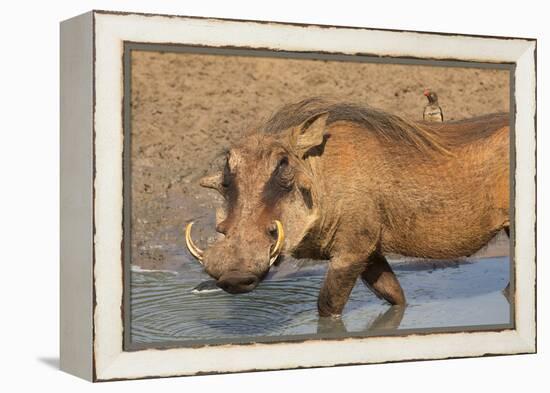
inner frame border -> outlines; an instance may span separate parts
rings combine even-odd
[[[442,60],[405,57],[377,56],[365,54],[349,54],[330,52],[305,52],[233,46],[213,46],[123,41],[123,115],[123,228],[122,254],[123,292],[121,312],[123,324],[123,351],[135,351],[147,349],[192,348],[232,344],[241,345],[260,343],[293,343],[311,340],[340,340],[348,338],[386,337],[434,334],[440,333],[501,331],[515,328],[515,251],[516,236],[515,229],[515,191],[516,159],[515,116],[516,112],[515,91],[515,63],[499,63],[451,60]],[[131,213],[132,209],[131,182],[131,80],[132,72],[131,57],[132,51],[145,51],[230,56],[281,58],[307,60],[318,60],[383,64],[416,65],[438,67],[509,70],[510,154],[510,233],[509,272],[510,292],[514,301],[510,303],[510,322],[506,324],[482,325],[470,325],[436,328],[423,328],[394,330],[384,329],[378,330],[374,333],[362,332],[247,337],[228,339],[177,340],[158,343],[132,343],[131,338],[131,295],[130,291],[131,281]]]

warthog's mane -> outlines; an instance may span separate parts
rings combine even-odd
[[[450,141],[448,133],[440,131],[449,124],[454,124],[454,128],[466,128],[459,124],[469,121],[461,121],[429,124],[411,121],[396,115],[365,105],[354,103],[339,102],[320,97],[312,97],[299,102],[285,105],[273,114],[264,124],[261,130],[266,133],[278,133],[301,124],[324,113],[329,113],[327,124],[342,121],[350,122],[361,126],[366,130],[385,141],[390,142],[409,145],[424,153],[430,153],[434,152],[446,154],[450,153],[450,147],[461,143],[461,140]],[[481,133],[480,138],[488,135],[502,124],[493,125],[489,117],[479,117],[480,120],[486,118],[488,133]],[[507,114],[502,114],[501,117],[507,118]],[[470,137],[471,142],[472,133],[467,133]],[[461,138],[459,132],[457,137]]]

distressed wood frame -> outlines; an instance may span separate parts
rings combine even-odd
[[[311,25],[305,25],[93,11],[61,23],[61,333],[61,369],[91,381],[310,367],[536,352],[536,40],[530,39],[473,36]],[[123,294],[124,290],[123,247],[123,81],[123,55],[125,42],[132,42],[258,49],[307,53],[336,53],[344,55],[367,55],[382,58],[403,58],[514,64],[515,104],[515,170],[512,194],[514,198],[514,253],[515,267],[514,328],[497,331],[414,334],[406,336],[349,338],[334,340],[313,339],[301,342],[260,343],[124,351]]]

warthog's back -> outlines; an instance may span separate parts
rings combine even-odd
[[[423,122],[419,123],[425,129],[438,135],[443,144],[452,149],[467,145],[474,145],[482,142],[487,139],[491,140],[500,132],[506,129],[506,134],[509,130],[509,113],[494,113],[472,118],[455,121],[451,121],[443,123],[427,123]]]
[[[472,119],[435,125],[419,123],[417,140],[413,135],[408,141],[381,136],[361,125],[349,122],[334,123],[324,153],[323,170],[329,178],[327,189],[339,206],[344,219],[356,222],[377,221],[380,227],[382,251],[432,258],[450,258],[472,254],[481,248],[501,229],[509,225],[509,135],[508,114],[495,114]]]

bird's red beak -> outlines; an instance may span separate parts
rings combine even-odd
[[[423,95],[427,97],[429,96],[430,92],[427,88],[426,91],[425,89]]]

